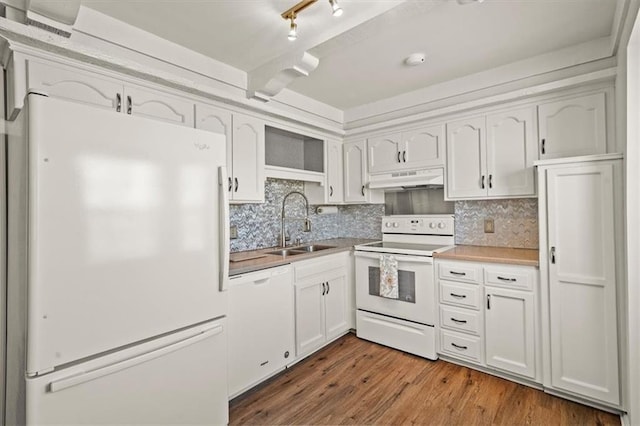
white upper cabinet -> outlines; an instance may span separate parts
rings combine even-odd
[[[367,144],[368,144],[369,172],[374,173],[386,172],[396,170],[400,167],[402,162],[401,141],[401,134],[397,133],[368,139]]]
[[[442,125],[433,126],[410,131],[402,132],[402,163],[404,167],[413,169],[427,167],[434,167],[444,165],[444,131]]]
[[[484,199],[514,197],[530,197],[536,195],[533,163],[537,158],[535,132],[535,108],[529,107],[455,121],[447,124],[447,186],[446,191],[448,199]]]
[[[344,198],[343,183],[343,150],[341,141],[331,140],[325,140],[326,148],[327,165],[326,167],[327,189],[327,202],[332,203],[342,203]]]
[[[40,90],[49,95],[104,108],[111,109],[123,113],[165,121],[189,127],[194,127],[194,102],[188,99],[170,95],[161,91],[123,82],[98,74],[59,65],[50,64],[33,60],[28,60],[27,83],[30,89]]]
[[[595,94],[546,103],[538,106],[538,116],[540,147],[540,159],[546,159],[607,153],[607,138],[605,93],[597,93]]]
[[[535,195],[535,177],[533,162],[537,159],[535,123],[535,111],[533,107],[493,114],[487,116],[487,181],[488,197],[529,196]]]
[[[440,166],[444,165],[444,135],[443,126],[438,125],[401,132],[368,139],[369,159],[369,173],[381,173]]]
[[[264,122],[256,118],[239,114],[233,114],[233,121],[232,171],[233,175],[231,184],[232,198],[233,202],[264,202],[264,188],[265,140],[265,126]]]
[[[348,203],[353,202],[366,202],[366,187],[365,189],[366,175],[366,154],[365,141],[356,141],[354,142],[348,142],[343,145],[344,159],[344,201]]]
[[[233,175],[232,164],[233,142],[232,136],[233,132],[232,123],[232,114],[230,111],[204,104],[196,104],[195,113],[195,128],[225,135],[226,139],[226,161],[228,176],[228,182],[227,189],[230,194],[230,200],[232,197],[232,189]]]
[[[481,116],[453,122],[447,124],[447,140],[446,144],[447,156],[447,165],[446,169],[447,175],[446,191],[448,199],[482,198],[487,196],[486,155],[485,117]]]

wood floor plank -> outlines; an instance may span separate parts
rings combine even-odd
[[[513,382],[443,361],[434,362],[359,339],[355,335],[349,334],[265,383],[230,402],[230,425],[260,424],[323,425],[408,425],[412,424],[495,425],[621,425],[618,416],[555,397]]]

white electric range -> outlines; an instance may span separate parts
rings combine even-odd
[[[437,302],[432,253],[446,251],[454,245],[454,215],[404,215],[402,216],[384,216],[382,222],[383,241],[367,244],[357,245],[355,249],[357,324],[357,336],[361,338],[385,345],[433,360],[437,360],[435,327]],[[380,297],[380,263],[382,255],[392,255],[398,263],[398,298]]]

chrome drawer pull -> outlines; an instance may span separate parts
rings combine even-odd
[[[459,320],[452,317],[451,319],[450,317],[451,321],[452,321],[459,324],[465,324],[468,322],[465,320]]]
[[[451,343],[451,345],[457,349],[462,350],[466,350],[469,348],[466,346],[462,346],[454,344],[456,343]]]
[[[504,281],[512,282],[516,282],[518,280],[515,278],[507,278],[499,276],[497,276],[497,279]]]
[[[449,270],[450,274],[458,276],[466,276],[466,273],[462,272],[450,271]]]
[[[463,299],[467,297],[466,295],[461,295],[453,293],[450,293],[450,295],[457,298],[461,298]]]

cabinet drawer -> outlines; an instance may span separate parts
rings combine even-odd
[[[471,333],[479,336],[482,329],[482,325],[481,312],[441,305],[440,308],[440,326],[449,329]]]
[[[439,277],[445,279],[478,284],[482,282],[482,267],[478,265],[467,264],[439,263]]]
[[[335,255],[328,255],[306,261],[298,262],[294,263],[294,267],[295,281],[297,282],[317,274],[321,274],[323,279],[328,279],[327,272],[333,270],[345,267],[346,265],[346,258],[349,253],[342,253]]]
[[[440,280],[440,302],[469,308],[480,309],[482,296],[480,287],[456,283]]]
[[[482,354],[481,341],[479,337],[464,335],[457,333],[444,330],[441,330],[441,352],[444,354],[467,360],[473,361],[479,363],[483,363]]]
[[[494,266],[486,266],[484,271],[485,279],[485,283],[494,286],[532,290],[536,272],[534,269],[527,269],[498,265]]]

